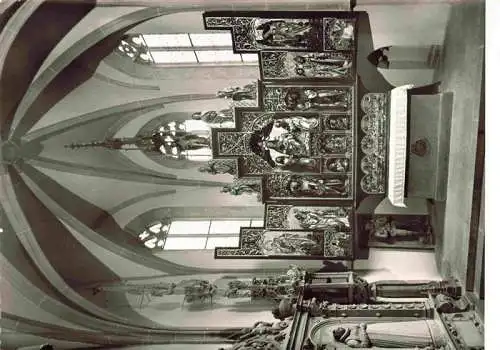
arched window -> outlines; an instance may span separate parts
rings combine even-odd
[[[226,33],[197,33],[175,34],[142,34],[125,36],[121,41],[118,47],[118,52],[126,55],[138,63],[162,65],[209,65],[213,64],[218,65],[225,64],[250,64],[254,65],[258,64],[258,54],[233,54],[231,33]]]
[[[263,227],[263,220],[260,218],[248,219],[201,219],[166,221],[157,221],[147,226],[139,235],[139,240],[147,247],[151,249],[178,250],[194,250],[213,249],[218,246],[229,247],[233,246],[237,248],[239,241],[239,233],[241,227]]]

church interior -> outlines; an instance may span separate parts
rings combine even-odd
[[[2,0],[0,4],[0,169],[1,349],[51,349],[282,350],[385,349],[484,350],[485,229],[484,224],[484,153],[485,1],[265,0],[153,0],[120,0],[58,1]]]

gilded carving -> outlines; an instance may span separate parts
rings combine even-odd
[[[342,50],[350,50],[354,48],[355,24],[355,19],[331,18],[323,18],[323,24],[324,46],[325,51]]]
[[[226,132],[222,133],[217,133],[218,138],[219,152],[220,155],[228,155],[233,156],[253,154],[250,146],[250,138],[251,134],[243,132]]]
[[[261,67],[263,79],[279,80],[292,79],[300,80],[301,79],[321,78],[336,79],[351,79],[353,75],[353,58],[351,53],[337,52],[324,53],[322,52],[297,52],[275,51],[261,51]]]

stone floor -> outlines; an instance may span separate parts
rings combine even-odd
[[[453,92],[453,108],[448,169],[447,198],[445,202],[436,202],[434,207],[437,233],[437,245],[436,249],[438,265],[443,275],[453,274],[465,282],[465,272],[467,268],[468,246],[468,234],[471,228],[471,211],[473,207],[474,181],[476,173],[476,154],[480,116],[482,112],[481,103],[481,91],[484,85],[483,73],[484,51],[484,18],[485,4],[481,1],[458,3],[452,6],[440,62],[436,74],[435,80],[443,82],[440,89],[444,92]]]

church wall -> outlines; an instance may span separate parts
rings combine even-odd
[[[355,8],[356,11],[367,11],[370,19],[372,30],[374,50],[388,45],[401,46],[422,46],[427,47],[433,45],[441,45],[443,41],[450,9],[450,5],[445,3],[427,4],[408,4],[395,6],[392,4],[384,5],[376,4],[370,5],[370,1],[357,1],[358,5]],[[424,85],[432,83],[434,78],[434,69],[379,69],[382,75],[392,84],[396,86],[407,84]]]
[[[433,251],[417,251],[398,249],[370,248],[370,253],[368,259],[364,260],[357,260],[354,264],[354,270],[359,270],[369,282],[377,280],[440,280],[442,277],[437,267],[435,259],[435,255]]]
[[[442,44],[444,40],[444,36],[449,12],[451,8],[449,4],[411,4],[394,6],[393,4],[382,5],[380,4],[375,5],[363,4],[363,1],[358,1],[359,5],[355,7],[354,11],[367,11],[373,31],[373,39],[374,49],[390,45],[413,46],[428,46],[432,44]]]

